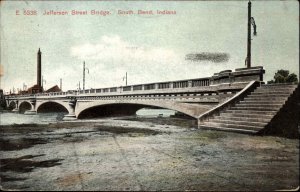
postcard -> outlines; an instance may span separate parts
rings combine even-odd
[[[1,12],[0,107],[0,190],[91,191],[160,191],[164,190],[179,191],[191,190],[200,191],[240,191],[299,190],[299,140],[300,126],[299,49],[299,1],[250,1],[154,0],[150,1],[122,0],[78,0],[64,1],[52,0],[38,1],[5,0],[0,2]]]

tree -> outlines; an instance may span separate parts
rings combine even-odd
[[[268,81],[268,84],[281,83],[298,83],[298,79],[296,74],[294,73],[289,74],[289,72],[290,71],[286,70],[281,69],[276,72],[274,76],[274,80]]]

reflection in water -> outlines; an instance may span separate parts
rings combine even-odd
[[[26,115],[18,113],[0,113],[0,125],[24,124],[46,124],[61,121],[66,113],[38,113],[34,115]],[[152,117],[157,117],[159,116],[168,117],[175,114],[175,111],[166,109],[153,109],[143,108],[145,109],[138,110],[136,113],[137,116]]]

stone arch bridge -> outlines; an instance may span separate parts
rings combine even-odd
[[[132,115],[138,110],[145,107],[165,108],[177,111],[197,119],[204,113],[208,111],[217,105],[227,100],[232,97],[238,92],[245,88],[250,81],[262,81],[262,76],[264,72],[263,67],[248,68],[236,69],[234,73],[230,70],[223,71],[219,73],[215,73],[212,77],[174,81],[116,87],[93,89],[77,91],[73,90],[65,92],[42,93],[31,95],[12,95],[6,96],[7,105],[15,111],[24,112],[27,114],[33,114],[41,112],[60,111],[66,112],[65,119],[92,117],[99,115],[107,116],[112,115]]]

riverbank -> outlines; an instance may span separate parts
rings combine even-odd
[[[124,118],[105,118],[97,120],[88,120],[80,122],[61,122],[37,125],[33,124],[14,125],[0,126],[1,138],[0,143],[1,165],[1,189],[34,190],[206,190],[268,190],[295,189],[299,184],[299,140],[276,137],[265,137],[217,131],[195,129],[195,121],[175,118],[145,118],[128,117]]]

